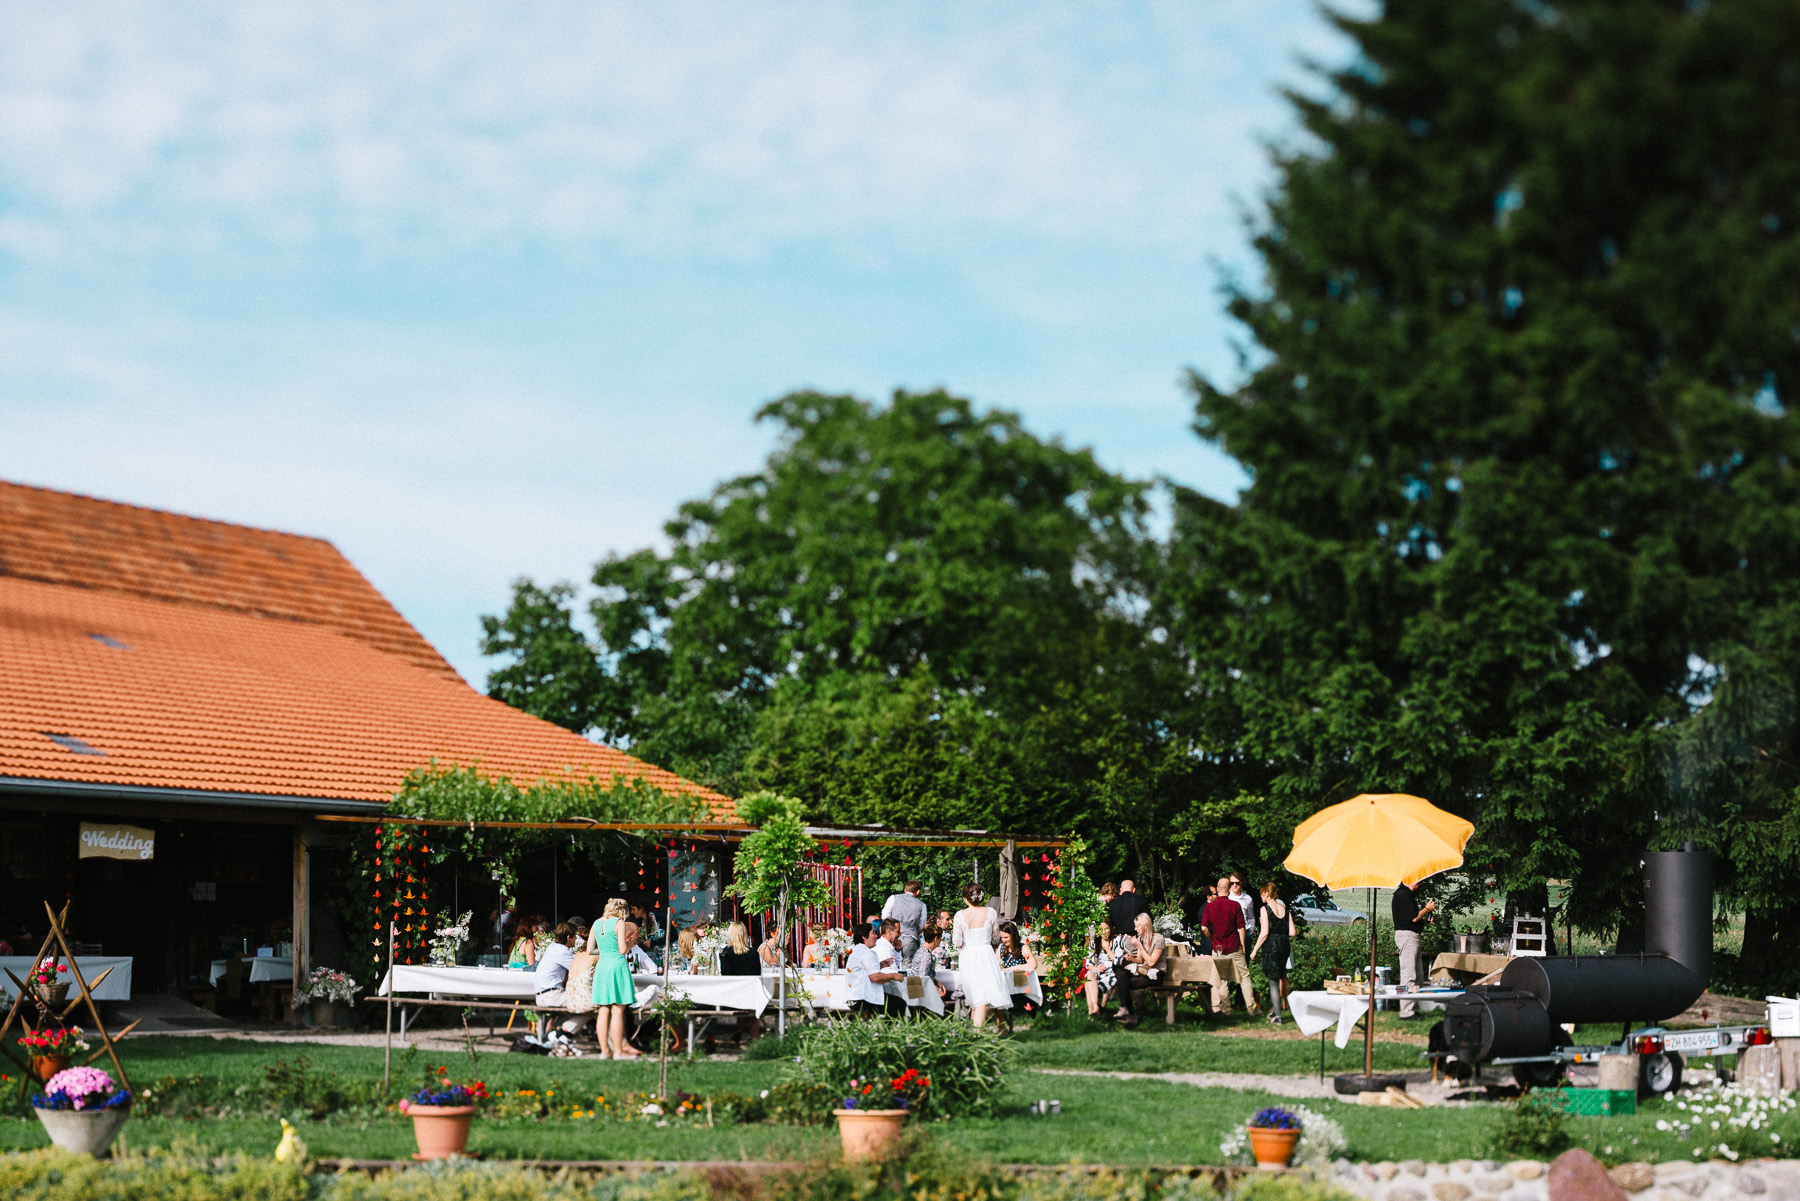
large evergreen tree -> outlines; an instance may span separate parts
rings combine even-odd
[[[1800,371],[1800,10],[1781,0],[1390,0],[1372,20],[1334,18],[1360,51],[1320,97],[1293,97],[1310,140],[1277,156],[1278,178],[1254,234],[1266,279],[1229,300],[1258,345],[1244,384],[1227,390],[1196,376],[1199,431],[1243,462],[1254,480],[1236,507],[1183,495],[1163,606],[1196,673],[1193,700],[1218,753],[1236,759],[1284,822],[1364,789],[1418,792],[1476,821],[1470,864],[1517,891],[1572,878],[1574,921],[1594,929],[1630,923],[1639,850],[1695,836],[1729,855],[1726,885],[1751,907],[1745,959],[1768,961],[1799,898],[1792,703],[1800,650],[1800,487],[1796,422],[1783,405]]]

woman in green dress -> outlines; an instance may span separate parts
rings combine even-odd
[[[615,898],[607,902],[603,915],[590,932],[587,949],[597,955],[592,985],[592,1000],[597,1009],[596,1030],[602,1058],[628,1059],[641,1057],[642,1053],[628,1045],[625,1038],[625,1009],[635,1001],[635,989],[628,961],[629,947],[624,928],[629,910],[626,900]]]

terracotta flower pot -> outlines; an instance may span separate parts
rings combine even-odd
[[[1251,1150],[1259,1169],[1276,1170],[1285,1168],[1289,1165],[1301,1132],[1299,1128],[1287,1129],[1266,1128],[1252,1126],[1247,1127]]]
[[[903,1109],[865,1110],[857,1109],[836,1109],[832,1112],[838,1121],[844,1160],[859,1161],[883,1157],[899,1140],[908,1111]]]
[[[476,1108],[472,1105],[449,1107],[411,1104],[406,1111],[413,1121],[418,1151],[414,1158],[424,1160],[452,1157],[465,1152]]]
[[[70,1066],[71,1056],[64,1054],[32,1055],[29,1060],[30,1075],[40,1083],[46,1083],[54,1076]]]
[[[34,1112],[55,1146],[77,1154],[86,1154],[98,1159],[109,1157],[111,1145],[130,1112],[129,1107],[100,1110],[54,1110],[34,1108]]]

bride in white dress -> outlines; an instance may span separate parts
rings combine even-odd
[[[962,950],[958,970],[958,981],[965,1001],[971,1006],[973,1023],[977,1027],[983,1026],[989,1007],[1011,1009],[1011,994],[994,949],[999,939],[997,913],[982,902],[982,891],[978,885],[972,883],[964,887],[965,908],[954,917],[953,945]]]

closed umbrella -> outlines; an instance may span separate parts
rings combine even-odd
[[[1003,920],[1013,920],[1017,919],[1020,900],[1020,885],[1017,848],[1014,840],[1008,839],[1000,856],[999,899],[999,913]]]
[[[1365,1075],[1372,1075],[1375,962],[1376,957],[1374,888],[1414,885],[1431,875],[1463,865],[1463,850],[1475,827],[1469,821],[1440,809],[1424,799],[1406,794],[1363,794],[1320,811],[1296,827],[1293,849],[1283,864],[1288,870],[1332,889],[1359,887],[1370,888],[1370,940],[1369,1013],[1365,1031]]]

